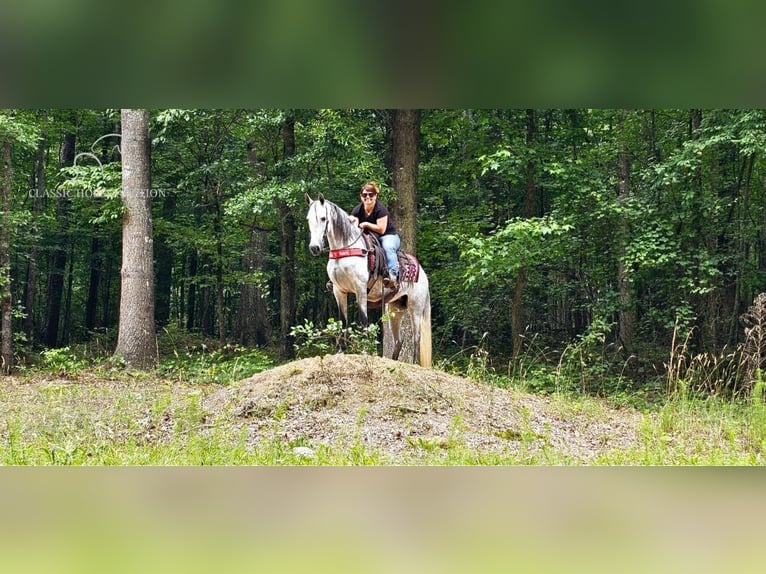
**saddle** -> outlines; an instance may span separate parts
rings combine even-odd
[[[368,270],[369,274],[368,287],[368,292],[380,277],[385,277],[389,274],[384,250],[377,235],[370,233],[363,234],[368,254]],[[399,267],[398,281],[401,286],[401,282],[418,282],[420,265],[416,257],[399,250],[397,252]]]
[[[376,234],[366,232],[361,235],[365,243],[365,248],[345,248],[329,251],[329,258],[334,259],[356,256],[367,256],[369,278],[367,285],[368,294],[379,278],[388,276],[388,269],[384,250]],[[398,250],[397,254],[399,265],[399,285],[403,282],[418,282],[420,265],[416,257]],[[331,289],[331,282],[328,282],[328,289]]]

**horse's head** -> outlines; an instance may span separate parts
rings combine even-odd
[[[307,218],[310,234],[309,249],[312,255],[317,256],[322,252],[324,241],[324,237],[327,231],[329,223],[329,219],[328,206],[322,194],[320,193],[317,200],[313,200],[306,194],[306,198],[309,204],[309,208]]]

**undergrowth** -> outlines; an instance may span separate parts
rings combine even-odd
[[[172,380],[194,383],[205,383],[228,384],[248,377],[274,366],[273,359],[259,349],[252,349],[237,345],[225,345],[220,348],[212,350],[205,349],[177,352],[172,356],[161,361],[157,369],[158,374]]]
[[[294,347],[298,358],[321,356],[337,352],[341,345],[345,344],[345,352],[355,354],[364,354],[375,355],[379,353],[379,342],[380,326],[376,323],[371,323],[366,328],[354,324],[345,328],[342,323],[330,318],[325,326],[315,326],[313,322],[307,320],[301,325],[293,327],[290,334],[295,340]]]
[[[0,464],[65,465],[206,465],[210,464],[299,465],[382,465],[395,463],[385,453],[368,448],[362,439],[365,412],[359,412],[359,432],[346,444],[316,444],[305,438],[287,440],[281,429],[284,413],[276,410],[270,428],[257,432],[222,419],[213,419],[201,406],[212,385],[228,384],[274,366],[275,360],[262,350],[212,342],[199,336],[168,329],[159,337],[160,365],[153,373],[128,373],[97,346],[73,346],[44,351],[24,365],[17,380],[39,383],[18,400],[8,388],[0,386]],[[494,365],[484,341],[436,364],[438,369],[458,374],[486,385],[551,396],[548,416],[566,420],[576,415],[598,423],[604,404],[626,409],[640,416],[633,447],[604,451],[590,465],[762,465],[766,460],[766,383],[761,355],[766,339],[751,320],[749,331],[760,336],[739,349],[724,350],[716,355],[690,352],[689,335],[674,337],[663,375],[636,389],[619,369],[607,368],[598,337],[585,338],[557,354],[532,338],[510,363]],[[410,444],[404,464],[455,465],[583,464],[554,448],[525,420],[522,412],[521,427],[494,432],[517,447],[506,455],[475,453],[462,438],[461,420],[455,418],[446,438],[415,438]],[[322,327],[307,323],[293,330],[299,355],[334,353],[340,337],[346,337],[350,351],[378,354],[376,330],[343,329],[339,322]],[[57,376],[52,382],[40,374]],[[113,384],[89,385],[96,381]]]
[[[274,366],[275,362],[272,354],[264,350],[210,339],[194,333],[189,333],[174,327],[167,327],[158,334],[158,349],[160,360],[155,371],[143,374],[133,373],[131,377],[150,377],[155,376],[172,381],[199,384],[228,384],[248,377]],[[18,370],[20,375],[30,379],[43,373],[67,379],[75,379],[84,374],[111,378],[124,376],[124,366],[119,359],[112,356],[113,349],[97,339],[88,343],[44,350],[34,354],[28,352],[25,361]]]

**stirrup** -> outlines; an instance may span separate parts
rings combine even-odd
[[[383,280],[383,286],[394,290],[398,288],[398,282],[397,278],[387,277],[386,276]]]

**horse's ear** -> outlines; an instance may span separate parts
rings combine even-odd
[[[318,201],[323,205],[325,201],[325,199],[322,193],[320,192],[318,196]]]
[[[307,194],[309,193],[305,193],[304,195],[307,202],[309,205],[314,202],[313,201],[309,195]]]

